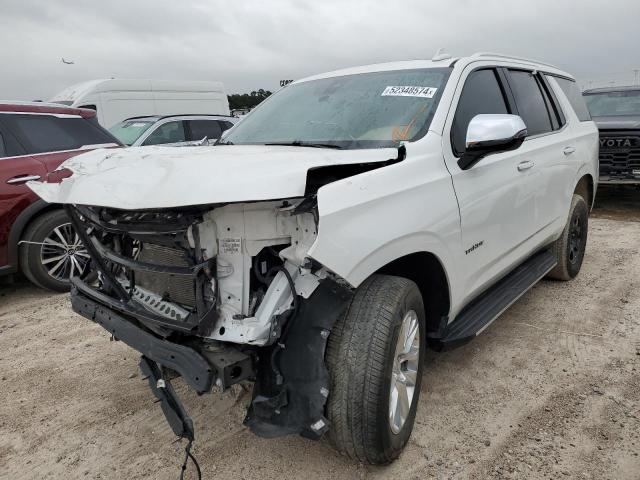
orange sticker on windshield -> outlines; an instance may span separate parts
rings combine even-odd
[[[409,131],[410,131],[412,125],[410,123],[409,125],[403,126],[394,126],[392,129],[392,140],[395,141],[401,141],[408,140]]]

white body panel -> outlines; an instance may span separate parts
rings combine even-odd
[[[300,197],[304,195],[307,171],[314,167],[340,164],[385,161],[397,157],[397,149],[389,149],[340,151],[304,147],[258,146],[183,147],[179,149],[162,146],[149,146],[112,150],[95,150],[66,161],[59,167],[71,170],[75,174],[58,184],[35,183],[30,187],[49,203],[70,203],[92,205],[134,210],[219,203],[238,202]]]
[[[451,148],[450,129],[466,76],[475,68],[497,66],[532,69],[563,76],[569,76],[551,66],[522,59],[508,59],[498,55],[479,54],[455,61],[426,136],[405,144],[406,156],[398,162],[326,184],[318,190],[317,234],[295,242],[291,218],[281,225],[275,204],[253,202],[304,197],[308,170],[322,166],[390,161],[398,156],[398,149],[340,150],[274,146],[228,146],[175,149],[159,147],[132,148],[119,151],[95,151],[71,159],[62,165],[75,173],[59,185],[31,183],[32,189],[49,202],[83,204],[135,210],[236,202],[243,203],[211,210],[212,232],[224,224],[241,242],[244,254],[232,259],[221,256],[221,265],[230,267],[237,275],[220,281],[222,290],[228,294],[226,325],[233,328],[233,312],[247,313],[249,299],[247,281],[248,261],[259,246],[281,241],[292,245],[280,253],[300,290],[308,296],[316,283],[302,267],[307,255],[354,287],[390,262],[412,253],[429,252],[441,262],[447,277],[450,301],[449,321],[475,297],[533,253],[558,238],[566,222],[572,195],[580,178],[586,174],[597,180],[598,131],[593,122],[580,122],[558,84],[549,80],[566,118],[566,125],[558,131],[527,138],[517,150],[488,155],[468,170],[461,170]],[[253,319],[235,328],[233,341],[247,341],[247,334],[260,343],[269,330],[265,319],[291,300],[285,297],[286,279],[280,273]],[[298,81],[376,71],[447,66],[450,62],[412,61],[342,70]],[[528,168],[517,168],[526,161]],[[482,241],[482,248],[473,247]]]
[[[72,86],[54,96],[50,101],[54,103],[63,103],[70,106],[96,108],[98,120],[101,125],[108,128],[121,121],[134,116],[196,114],[229,115],[228,101],[223,83],[212,81],[178,81],[121,79],[106,79],[89,81]]]

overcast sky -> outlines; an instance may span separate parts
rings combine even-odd
[[[495,51],[536,58],[560,66],[586,83],[588,79],[633,81],[633,69],[640,68],[640,0],[609,0],[605,2],[569,0],[405,0],[392,2],[345,0],[264,0],[217,1],[213,0],[91,0],[83,1],[41,0],[0,0],[0,31],[1,99],[46,99],[72,83],[103,77],[214,80],[223,80],[229,93],[278,88],[278,81],[354,65],[404,59],[430,58],[440,46],[456,57],[478,51]],[[61,57],[76,62],[72,65],[63,65]]]

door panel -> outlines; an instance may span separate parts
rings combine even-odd
[[[463,249],[459,254],[459,270],[465,274],[465,302],[476,296],[510,270],[527,254],[528,242],[535,232],[535,192],[531,178],[537,174],[534,168],[522,168],[521,163],[528,160],[522,149],[489,155],[467,170],[461,170],[456,161],[463,152],[468,122],[477,114],[512,113],[512,104],[508,99],[505,88],[494,69],[484,68],[463,74],[464,82],[454,97],[453,114],[447,121],[443,138],[443,150],[447,166],[451,174],[460,210]]]
[[[22,182],[21,178],[38,177],[44,179],[47,173],[45,165],[36,159],[29,156],[0,158],[0,267],[8,264],[8,239],[11,228],[15,220],[22,211],[38,199],[37,195]]]
[[[539,73],[523,70],[509,69],[508,80],[513,92],[518,111],[527,125],[530,136],[522,146],[522,154],[535,165],[532,180],[535,190],[535,214],[533,219],[536,229],[536,240],[534,247],[542,246],[554,235],[557,225],[564,225],[565,219],[570,201],[570,192],[567,196],[567,190],[571,189],[576,170],[573,166],[575,163],[570,154],[565,154],[565,148],[572,148],[566,123],[566,119],[556,102],[556,97]]]
[[[532,178],[539,174],[532,169],[520,171],[517,166],[526,160],[519,150],[491,155],[483,159],[471,169],[464,171],[455,166],[450,167],[460,210],[463,249],[460,253],[460,268],[466,275],[466,290],[469,300],[498,279],[525,256],[529,247],[528,241],[535,233],[533,226],[535,207],[535,193]]]

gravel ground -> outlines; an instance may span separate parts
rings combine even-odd
[[[640,479],[640,202],[640,192],[632,190],[602,189],[591,221],[589,242],[583,269],[577,279],[567,283],[542,281],[473,342],[453,352],[429,355],[414,432],[406,451],[391,467],[373,467],[355,464],[333,452],[326,444],[294,437],[266,440],[255,437],[241,425],[249,395],[241,389],[198,397],[177,380],[177,388],[196,423],[195,453],[202,466],[205,478],[333,478],[416,478],[484,479],[489,478],[541,478]],[[100,478],[105,479],[177,479],[183,446],[171,443],[174,439],[159,408],[137,370],[138,355],[120,342],[110,342],[105,331],[71,312],[67,295],[54,295],[20,282],[0,287],[0,479]]]

